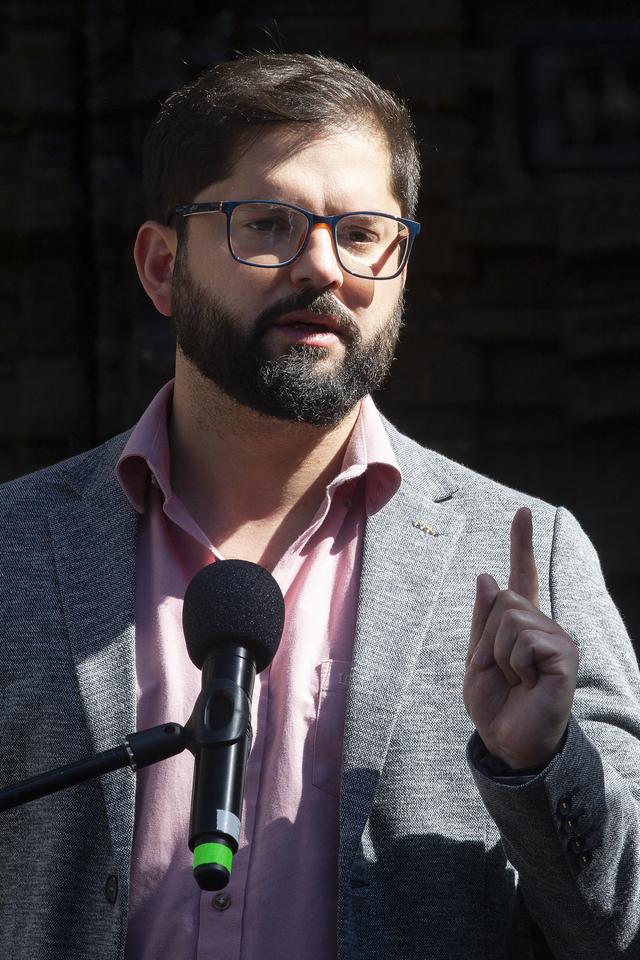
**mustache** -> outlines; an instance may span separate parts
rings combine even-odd
[[[350,314],[337,298],[327,291],[307,290],[283,299],[273,304],[258,315],[255,322],[252,340],[258,341],[266,331],[283,316],[294,311],[305,310],[321,315],[329,315],[337,321],[338,331],[344,340],[351,344],[358,343],[361,339],[361,333],[357,324]]]

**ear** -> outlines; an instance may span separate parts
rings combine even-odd
[[[171,304],[172,282],[177,246],[177,237],[174,229],[155,221],[147,221],[139,228],[134,247],[134,258],[140,282],[158,311],[165,316],[171,316],[172,311]]]

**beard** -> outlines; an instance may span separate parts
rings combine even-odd
[[[402,293],[378,332],[365,341],[357,324],[339,300],[327,291],[309,290],[280,301],[262,312],[254,321],[249,331],[244,330],[241,319],[204,291],[193,280],[183,259],[179,253],[173,275],[172,309],[178,344],[183,354],[201,374],[239,403],[259,413],[280,419],[324,427],[336,426],[364,396],[382,385],[391,367],[402,323],[403,299]],[[264,335],[280,317],[297,310],[307,310],[335,318],[344,347],[343,358],[330,363],[330,351],[326,348],[297,343],[290,344],[282,354],[269,356]]]

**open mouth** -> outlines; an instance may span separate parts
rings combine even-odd
[[[306,331],[310,333],[329,333],[340,335],[340,326],[337,320],[330,315],[316,314],[310,311],[301,311],[287,314],[277,320],[274,326],[279,327],[286,327],[295,330]]]

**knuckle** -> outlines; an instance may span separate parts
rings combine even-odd
[[[523,648],[529,648],[534,646],[539,636],[539,631],[532,628],[526,628],[519,633],[518,640],[519,645]]]
[[[518,604],[522,597],[513,589],[509,588],[510,589],[503,590],[500,595],[503,603],[506,607],[510,607]]]
[[[506,627],[511,630],[517,630],[521,627],[523,622],[522,611],[519,609],[511,607],[512,608],[507,609],[503,615],[503,622]]]
[[[526,599],[520,594],[512,588],[510,588],[501,592],[501,603],[504,610],[521,610],[526,604],[528,608]]]
[[[504,641],[500,642],[497,642],[494,651],[494,658],[496,663],[503,672],[510,672],[510,667],[511,659],[513,652],[513,645]]]

